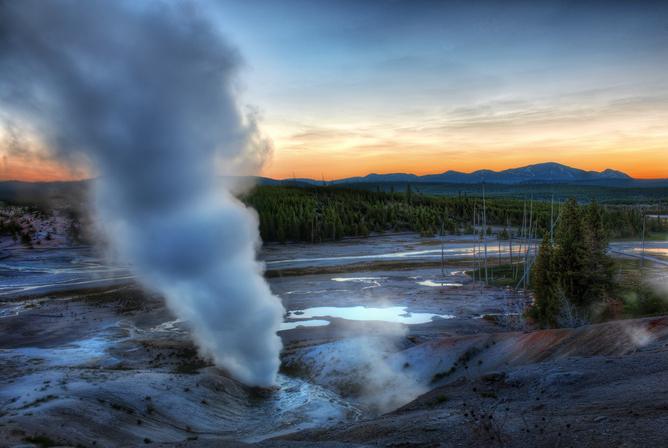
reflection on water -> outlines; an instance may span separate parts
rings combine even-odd
[[[379,277],[336,277],[331,279],[332,280],[338,282],[351,282],[368,283],[375,282],[383,278]]]
[[[332,281],[339,282],[348,282],[359,283],[369,285],[362,288],[363,289],[373,288],[381,286],[380,281],[385,278],[381,277],[336,277],[331,279]]]
[[[663,255],[668,255],[668,248],[654,247],[645,247],[644,249],[642,248],[633,248],[632,250],[637,253],[642,253],[643,251],[648,254]]]
[[[35,294],[67,289],[75,287],[112,285],[133,280],[134,276],[124,266],[114,265],[100,258],[89,248],[65,248],[63,249],[36,249],[28,250],[16,249],[9,252],[9,256],[3,258],[0,264],[0,296],[20,296],[28,292]]]
[[[461,244],[454,244],[449,247],[442,250],[438,249],[414,250],[371,254],[349,255],[330,256],[307,258],[297,258],[273,260],[266,261],[266,265],[273,265],[299,263],[335,262],[357,260],[368,260],[405,259],[428,258],[440,258],[444,253],[447,258],[467,256],[473,254],[473,248],[468,242]],[[495,253],[499,250],[494,246],[488,246],[488,252]],[[501,250],[503,252],[506,250],[504,246]]]
[[[410,312],[404,307],[396,306],[392,307],[376,308],[360,306],[354,306],[352,307],[318,307],[308,308],[301,310],[290,311],[287,315],[287,319],[309,319],[330,317],[356,321],[384,321],[409,325],[414,324],[421,324],[430,322],[433,318],[449,319],[454,318],[454,315]]]
[[[440,281],[424,280],[425,281],[421,281],[417,282],[418,285],[430,287],[461,287],[464,285],[461,283],[457,283],[444,281]]]

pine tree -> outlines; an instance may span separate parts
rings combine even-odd
[[[544,327],[553,327],[557,325],[557,319],[560,308],[558,291],[559,287],[557,279],[558,275],[554,268],[554,250],[547,234],[543,239],[537,256],[531,271],[531,283],[534,294],[535,300],[532,310],[532,316]]]
[[[583,227],[583,221],[579,207],[575,199],[570,199],[564,205],[562,209],[559,224],[556,231],[555,239],[556,247],[554,253],[554,267],[559,273],[561,287],[566,297],[577,306],[583,306],[589,303],[586,293],[589,287],[587,273],[588,264],[587,249]]]
[[[608,232],[604,224],[602,208],[594,200],[585,210],[583,222],[584,228],[584,238],[587,249],[586,268],[586,274],[588,278],[586,295],[589,302],[601,300],[606,296],[613,283],[613,261],[607,254],[607,250],[609,242]]]

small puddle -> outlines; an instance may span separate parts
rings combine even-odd
[[[311,320],[318,318],[339,318],[354,321],[383,321],[408,325],[421,324],[431,322],[434,318],[451,319],[455,317],[455,315],[427,313],[410,312],[404,307],[396,306],[392,307],[376,308],[360,306],[355,306],[351,307],[316,307],[299,310],[290,311],[287,315],[287,319],[308,319],[302,322],[330,322],[322,320]],[[308,326],[317,326],[317,324],[312,323]],[[292,324],[295,322],[287,322],[283,324]]]

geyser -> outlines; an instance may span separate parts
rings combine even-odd
[[[276,336],[284,309],[262,278],[262,267],[254,258],[259,242],[257,217],[220,185],[221,168],[228,173],[245,162],[261,160],[268,147],[253,121],[239,112],[234,85],[240,58],[193,3],[109,1],[24,0],[16,2],[0,1],[0,112],[33,141],[35,135],[62,161],[75,161],[83,156],[97,174],[95,204],[100,226],[118,253],[138,275],[145,286],[161,293],[174,313],[187,322],[200,351],[241,381],[263,387],[273,384],[279,364],[280,339]]]

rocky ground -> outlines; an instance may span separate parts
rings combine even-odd
[[[640,320],[608,323],[575,329],[451,338],[412,348],[411,358],[443,367],[426,371],[436,371],[432,389],[402,408],[379,417],[329,429],[304,431],[269,442],[265,446],[295,446],[296,442],[307,442],[313,446],[335,442],[340,446],[436,447],[443,446],[485,446],[552,447],[556,446],[619,447],[664,446],[668,421],[668,387],[666,383],[668,364],[668,318],[652,318]]]
[[[288,342],[279,389],[271,391],[247,389],[198,357],[185,332],[177,326],[158,298],[148,298],[131,287],[108,291],[88,291],[76,296],[27,301],[18,315],[3,318],[0,387],[0,432],[7,445],[30,442],[36,445],[125,446],[148,443],[183,446],[241,446],[241,442],[271,447],[306,446],[662,446],[668,421],[668,318],[652,318],[595,325],[581,328],[530,332],[489,332],[422,340],[409,332],[397,332],[394,326],[375,324],[357,346],[360,337],[314,339],[295,343]],[[413,395],[416,399],[384,415],[378,405],[394,405]],[[393,341],[391,345],[374,345],[373,340]],[[353,359],[361,353],[369,364]]]
[[[668,316],[611,322],[572,329],[533,331],[519,327],[509,315],[527,299],[500,288],[482,288],[465,275],[466,261],[450,259],[443,270],[422,252],[431,245],[402,247],[394,260],[287,261],[289,269],[317,268],[299,272],[275,272],[269,283],[291,313],[285,323],[301,323],[298,313],[313,307],[404,307],[404,319],[424,312],[441,316],[419,324],[320,317],[326,325],[298,326],[280,333],[285,346],[277,387],[268,391],[245,387],[197,355],[184,324],[173,317],[160,298],[143,292],[121,272],[112,271],[113,282],[81,283],[93,271],[99,278],[101,266],[79,252],[74,258],[57,255],[6,260],[0,307],[0,446],[190,446],[331,447],[376,446],[399,447],[500,446],[524,447],[601,446],[663,446],[668,429]],[[265,258],[272,260],[286,259],[277,248]],[[321,249],[345,257],[345,246],[336,250]],[[384,246],[374,252],[382,258],[388,252]],[[407,262],[405,252],[421,253]],[[311,258],[327,258],[315,251]],[[45,265],[50,267],[43,271],[32,267]]]

